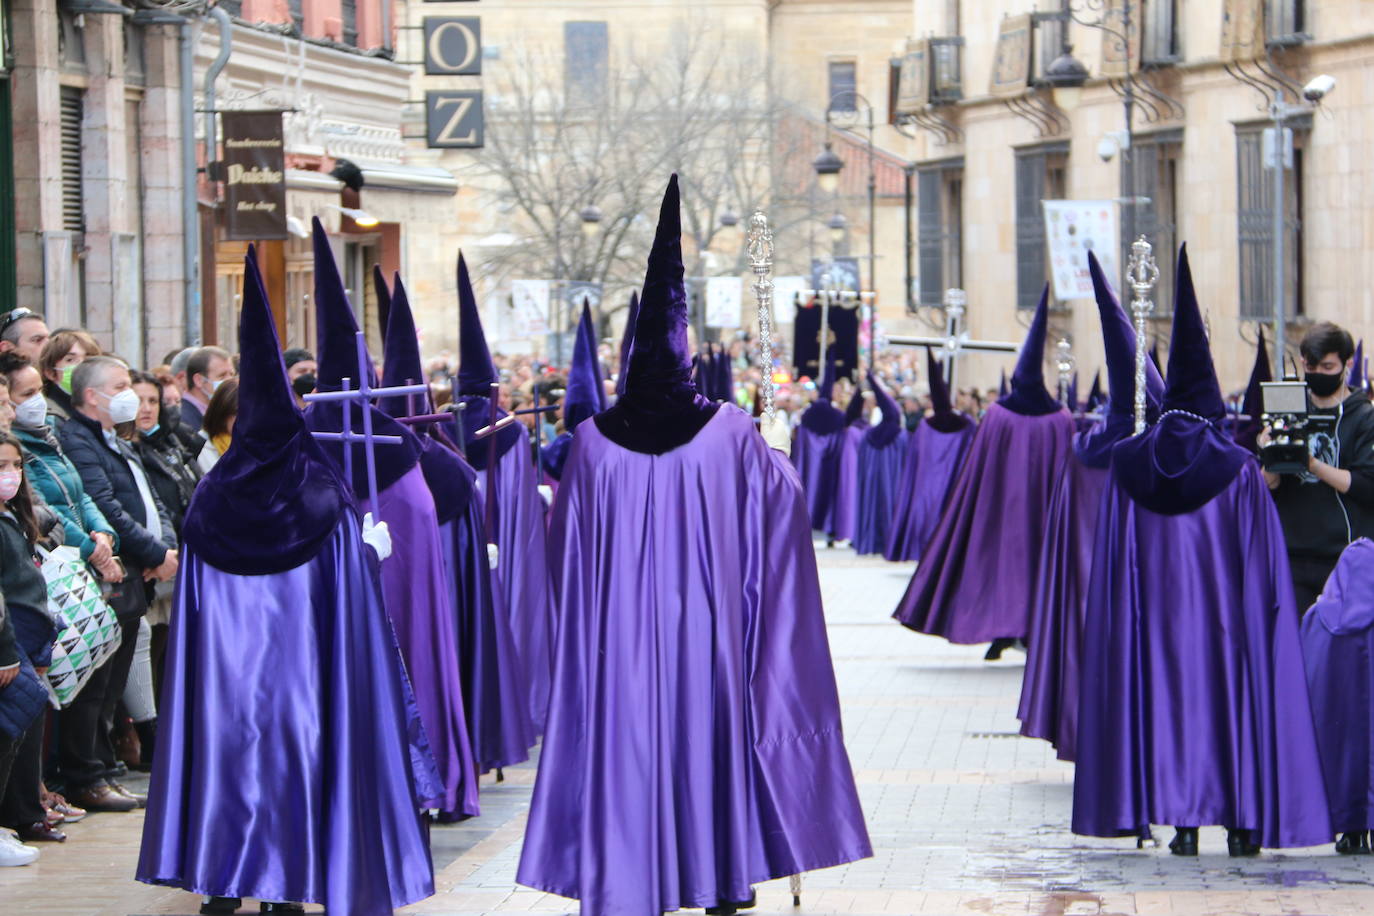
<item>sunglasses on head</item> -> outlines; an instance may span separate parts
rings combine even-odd
[[[25,307],[19,307],[8,312],[0,322],[0,334],[2,334],[18,321],[28,318],[37,318],[41,317],[31,310]]]

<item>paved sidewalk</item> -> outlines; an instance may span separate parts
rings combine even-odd
[[[1308,916],[1374,915],[1374,861],[1336,857],[1329,848],[1235,861],[1226,856],[1223,830],[1203,830],[1203,854],[1195,860],[1174,859],[1163,849],[1137,851],[1132,840],[1102,841],[1074,837],[1069,831],[1073,767],[1056,761],[1047,745],[1015,736],[1022,656],[1012,651],[1002,663],[984,663],[981,647],[957,647],[904,630],[888,618],[908,581],[912,567],[856,558],[847,549],[819,550],[833,653],[840,684],[849,749],[876,851],[874,859],[806,876],[801,910],[793,910],[785,881],[759,888],[759,916],[802,914],[947,914],[1075,916],[1094,914],[1304,914]],[[0,871],[0,911],[9,916],[112,916],[195,912],[197,899],[185,893],[141,886],[131,881],[142,815],[106,815],[75,826],[65,847],[48,847],[38,865]],[[460,916],[577,912],[577,903],[513,885],[534,770],[528,766],[508,770],[506,783],[483,785],[483,818],[433,831],[439,893],[406,912]],[[1159,828],[1160,841],[1168,841],[1172,830]]]

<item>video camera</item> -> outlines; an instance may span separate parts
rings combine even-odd
[[[1334,431],[1335,416],[1308,413],[1307,385],[1300,381],[1261,382],[1263,406],[1262,424],[1270,434],[1270,443],[1260,450],[1260,460],[1265,470],[1278,474],[1306,472],[1308,468],[1311,438],[1318,433]]]

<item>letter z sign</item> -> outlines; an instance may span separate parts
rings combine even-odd
[[[481,90],[432,90],[425,93],[426,112],[427,146],[431,148],[482,148],[484,141],[484,122]]]

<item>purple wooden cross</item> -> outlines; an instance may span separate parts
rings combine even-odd
[[[358,389],[351,388],[351,379],[343,378],[341,391],[311,393],[303,397],[308,402],[344,401],[342,432],[311,432],[314,437],[323,441],[335,441],[344,443],[344,475],[352,483],[352,443],[362,442],[367,470],[369,500],[374,512],[378,512],[375,447],[379,445],[399,446],[405,441],[399,436],[374,434],[371,411],[366,409],[375,398],[426,392],[428,386],[420,385],[381,387],[372,387],[369,381],[371,375],[364,333],[356,333],[356,343],[359,378]],[[362,416],[362,433],[355,433],[352,428],[352,402],[359,402]]]

